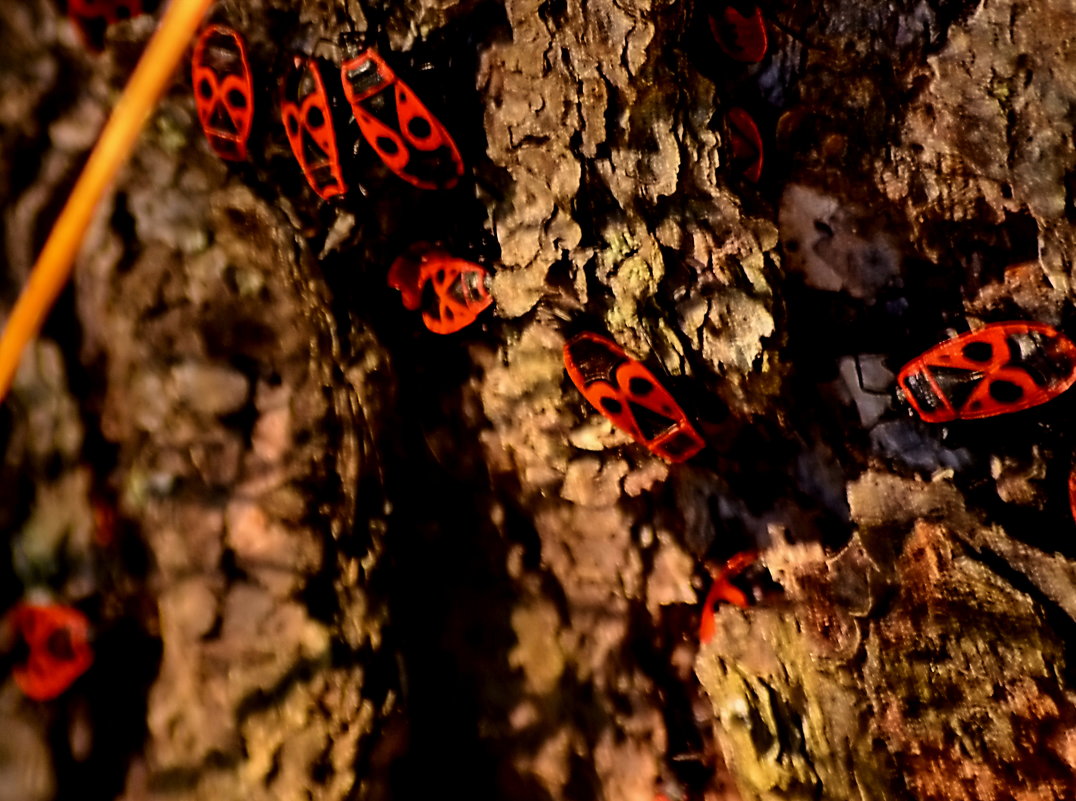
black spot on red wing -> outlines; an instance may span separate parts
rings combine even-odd
[[[1024,395],[1024,391],[1022,387],[1012,382],[1002,379],[991,380],[988,391],[992,399],[1000,403],[1008,404],[1015,403],[1021,399]]]
[[[620,401],[611,397],[607,396],[600,399],[600,403],[603,409],[609,413],[615,415],[620,415],[623,411],[623,406]]]
[[[64,661],[68,661],[74,658],[74,654],[70,634],[66,629],[60,628],[51,633],[46,642],[46,649],[50,655],[57,659]]]
[[[615,384],[614,377],[615,369],[624,361],[624,357],[611,350],[603,343],[589,339],[580,339],[569,344],[568,352],[572,362],[582,375],[585,385],[589,385],[598,381],[604,381]]]
[[[983,375],[981,371],[968,370],[960,368],[933,366],[930,370],[940,390],[954,408],[959,409],[964,405],[977,386]]]
[[[1045,337],[1037,332],[1029,332],[1025,334],[1013,334],[1008,337],[1011,364],[1021,367],[1037,386],[1045,388],[1066,380],[1072,373],[1074,366],[1068,356],[1057,348],[1055,339]]]
[[[635,419],[637,425],[644,438],[649,441],[666,431],[679,421],[661,414],[633,402],[629,401],[629,408]]]
[[[198,87],[199,95],[206,100],[210,99],[213,95],[213,87],[209,79],[203,78],[199,83]]]
[[[322,128],[325,124],[326,120],[325,116],[321,109],[317,106],[312,106],[307,112],[305,121],[307,126],[315,130]]]
[[[132,16],[132,10],[121,4],[116,6],[114,10],[114,15],[117,20],[126,20]]]
[[[712,18],[714,32],[724,45],[731,52],[734,57],[738,56],[742,57],[745,49],[743,44],[740,39],[738,28],[730,22],[722,18],[716,16]]]
[[[422,291],[421,308],[424,313],[437,320],[441,319],[441,306],[440,299],[435,290],[433,282],[427,280],[422,287]]]
[[[232,108],[241,110],[247,108],[247,99],[245,94],[241,91],[237,89],[231,89],[227,95],[227,102]]]
[[[296,136],[299,130],[297,117],[290,115],[288,115],[285,120],[287,129],[291,136]]]
[[[377,137],[377,148],[389,155],[395,155],[398,151],[398,147],[396,143],[392,138],[386,137]]]
[[[105,34],[107,27],[107,23],[105,19],[98,16],[91,18],[80,18],[79,25],[87,41],[92,48],[96,50],[101,50],[104,45]]]
[[[408,123],[408,129],[412,136],[418,139],[424,139],[429,137],[432,131],[432,128],[429,122],[421,116],[417,116],[410,119]]]
[[[993,355],[993,347],[989,342],[981,341],[973,341],[963,346],[962,351],[962,355],[967,359],[971,361],[984,363],[989,362]]]
[[[643,397],[649,394],[654,388],[653,384],[649,379],[637,376],[630,379],[628,388],[631,393],[639,397]]]

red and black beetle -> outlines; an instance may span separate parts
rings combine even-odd
[[[702,607],[698,636],[701,645],[711,640],[716,631],[715,608],[719,602],[731,603],[742,608],[747,608],[751,605],[747,594],[732,583],[732,579],[757,562],[759,553],[755,549],[734,554],[721,569],[713,572],[713,582]]]
[[[93,51],[103,50],[106,28],[112,24],[141,15],[147,10],[141,0],[67,0],[67,13],[85,45]]]
[[[1074,464],[1070,472],[1068,480],[1068,490],[1070,510],[1075,523],[1076,521],[1076,464]]]
[[[760,7],[754,6],[753,10],[744,16],[733,4],[728,4],[715,14],[710,15],[709,21],[712,33],[719,46],[726,55],[735,60],[744,63],[757,63],[762,61],[768,48],[768,40],[766,26]]]
[[[322,72],[321,64],[316,58],[296,55],[290,68],[281,82],[281,116],[291,148],[311,188],[324,200],[346,194],[347,186],[344,176],[332,109],[333,105]]]
[[[901,392],[922,419],[933,423],[982,418],[1023,410],[1049,401],[1076,383],[1076,345],[1052,327],[1041,323],[1005,322],[991,324],[934,346],[904,366],[896,378]]]
[[[763,141],[756,123],[749,113],[742,108],[734,107],[727,112],[726,119],[729,136],[729,153],[732,166],[751,182],[756,183],[760,180],[763,167]]]
[[[446,129],[373,48],[358,49],[353,46],[345,46],[349,54],[341,68],[341,78],[345,95],[362,134],[386,166],[399,177],[417,187],[425,189],[447,189],[455,186],[465,169],[456,144]]]
[[[236,30],[221,24],[214,24],[203,29],[195,43],[192,59],[192,81],[199,120],[211,148],[221,158],[227,160],[245,160],[248,154],[247,145],[252,126],[254,110],[254,87],[244,39]]]
[[[486,284],[488,276],[483,266],[453,256],[439,249],[421,245],[397,259],[390,268],[387,278],[389,286],[401,292],[403,305],[410,310],[422,309],[422,318],[427,328],[435,333],[448,334],[458,331],[474,322],[481,313],[493,303]]]
[[[85,615],[73,607],[57,604],[44,605],[23,603],[16,606],[9,615],[9,620],[15,632],[26,648],[26,659],[13,668],[12,675],[17,685],[26,696],[39,701],[49,700],[62,694],[93,663],[93,652],[89,641],[90,627]]]
[[[569,340],[564,347],[564,361],[566,369],[573,382],[586,399],[618,428],[626,432],[657,455],[671,462],[682,462],[699,452],[706,445],[681,408],[644,365],[629,356],[615,343],[595,333],[584,332]]]

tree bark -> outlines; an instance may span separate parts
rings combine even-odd
[[[251,1],[215,11],[247,37],[260,94],[251,163],[227,167],[205,147],[187,77],[179,75],[97,217],[67,292],[21,372],[7,410],[2,510],[12,547],[0,568],[0,604],[41,589],[93,613],[96,666],[57,703],[31,704],[6,679],[0,701],[12,745],[0,750],[0,798],[397,799],[432,793],[516,799],[1064,799],[1076,796],[1073,699],[1065,645],[1076,615],[1067,479],[1072,462],[1068,395],[1032,411],[938,427],[918,421],[892,393],[895,371],[954,327],[1010,319],[1071,324],[1076,18],[1064,1],[765,4],[769,51],[758,66],[735,62],[715,44],[708,19],[724,7],[653,0]],[[10,303],[154,23],[148,15],[111,27],[103,55],[86,54],[54,7],[41,0],[0,8],[0,190]],[[469,172],[456,190],[424,193],[397,180],[362,143],[348,169],[354,188],[343,202],[323,203],[307,188],[279,123],[276,82],[297,47],[340,61],[331,43],[354,29],[365,32],[457,139]],[[583,329],[605,334],[647,363],[688,411],[709,446],[687,464],[669,465],[612,427],[565,379],[562,345]],[[427,332],[384,281],[391,262],[415,242],[431,242],[490,267],[494,312],[447,338]],[[750,607],[719,607],[714,637],[700,647],[697,631],[710,568],[752,546],[762,550]],[[743,174],[726,120],[740,106],[759,123],[765,158],[760,182]],[[101,510],[116,512],[115,532],[102,531]]]

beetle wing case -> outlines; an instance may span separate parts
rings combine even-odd
[[[682,462],[699,452],[706,445],[679,405],[643,364],[631,358],[615,343],[595,333],[585,332],[569,340],[564,347],[564,363],[570,378],[587,400],[618,428],[624,431],[657,455],[671,462]]]

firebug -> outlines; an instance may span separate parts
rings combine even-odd
[[[709,20],[712,33],[719,46],[728,57],[743,63],[757,63],[762,61],[768,48],[768,40],[766,26],[760,7],[754,5],[753,10],[743,15],[733,4],[726,4],[716,13],[711,15]]]
[[[251,131],[254,109],[254,87],[244,39],[235,29],[216,23],[203,29],[195,44],[192,59],[192,81],[199,120],[211,148],[221,158],[227,160],[245,160],[247,156],[247,144]]]
[[[1050,401],[1076,383],[1076,345],[1052,327],[1041,323],[1005,322],[991,324],[934,346],[904,366],[896,377],[901,392],[922,419],[934,423],[983,418],[1022,410]]]
[[[453,256],[445,251],[421,244],[397,259],[389,270],[388,285],[400,291],[404,307],[413,310],[422,309],[422,318],[427,328],[435,333],[444,334],[454,333],[471,324],[493,301],[487,287],[488,273],[481,265]]]
[[[281,116],[291,148],[308,182],[315,193],[325,200],[346,194],[347,186],[344,177],[333,113],[333,103],[323,76],[321,63],[317,58],[295,55],[292,65],[281,82]]]
[[[421,189],[447,189],[456,185],[464,170],[463,161],[454,140],[442,124],[374,49],[346,46],[348,55],[341,68],[341,78],[345,95],[362,134],[386,166],[400,178]]]
[[[1074,464],[1069,476],[1068,483],[1068,493],[1069,497],[1070,511],[1073,517],[1074,521],[1076,521],[1076,464]]]
[[[729,135],[729,154],[733,168],[745,176],[751,182],[756,183],[760,180],[763,167],[763,145],[762,138],[756,123],[749,113],[742,108],[734,107],[729,110],[726,116],[727,127]]]
[[[671,462],[681,462],[693,456],[706,445],[681,408],[645,366],[629,356],[615,343],[595,333],[584,332],[569,340],[564,347],[564,363],[570,378],[587,400],[618,428],[624,431],[655,454]]]
[[[13,608],[9,618],[12,626],[26,648],[26,659],[13,668],[13,677],[18,687],[30,698],[41,701],[53,699],[63,693],[93,662],[93,653],[89,640],[90,627],[85,615],[72,607],[59,604],[42,605],[23,603]]]
[[[750,605],[748,597],[743,591],[732,583],[731,579],[743,572],[758,560],[758,551],[751,550],[735,554],[721,569],[714,572],[712,584],[703,605],[699,629],[699,641],[702,645],[711,639],[716,631],[715,608],[718,602],[732,603],[742,608],[746,608]]]

